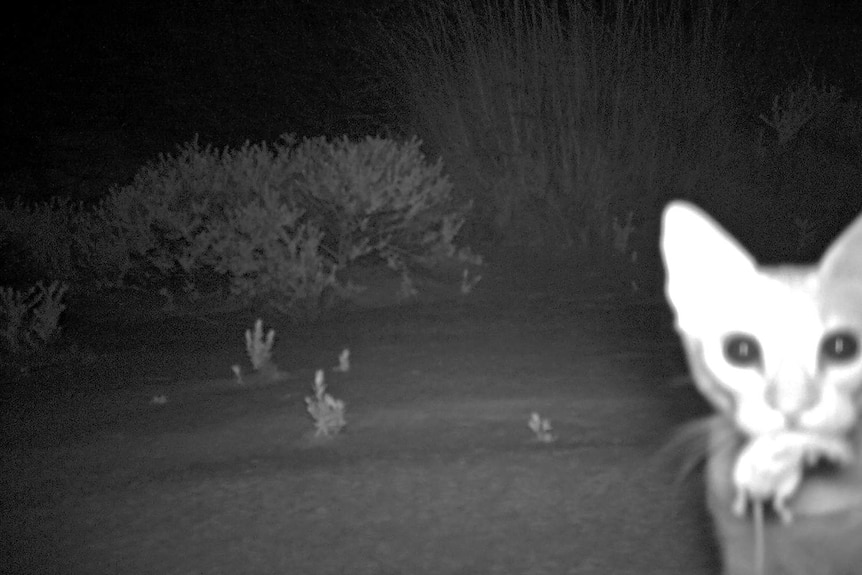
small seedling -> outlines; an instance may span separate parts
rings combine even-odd
[[[555,441],[556,437],[552,432],[551,424],[549,419],[541,417],[537,412],[533,412],[528,422],[528,425],[535,435],[538,441],[544,443],[550,443]]]
[[[237,364],[233,364],[231,368],[234,374],[237,384],[241,386],[245,384],[242,374],[241,366]]]
[[[307,410],[315,422],[315,437],[334,437],[347,424],[344,416],[345,408],[345,403],[332,397],[326,390],[323,370],[317,370],[313,387],[314,396],[306,396]]]
[[[476,275],[471,277],[469,269],[465,268],[463,271],[460,289],[460,293],[465,296],[470,294],[474,286],[482,279],[482,275]]]
[[[168,400],[166,395],[156,395],[158,396],[153,396],[150,402],[151,404],[156,405],[162,405],[166,404]]]
[[[350,352],[348,348],[344,348],[339,357],[339,364],[333,368],[333,371],[341,373],[345,373],[349,372],[350,368]]]
[[[785,92],[774,97],[771,110],[769,115],[763,114],[759,115],[760,120],[775,131],[778,144],[782,146],[793,140],[805,125],[820,113],[827,112],[834,109],[841,104],[842,98],[841,90],[834,86],[819,86],[814,83],[810,73],[807,82],[794,88],[788,88]]]
[[[402,274],[400,286],[398,294],[398,299],[402,301],[411,299],[418,295],[418,291],[411,276],[405,271]]]
[[[272,347],[275,335],[275,330],[271,329],[264,335],[262,319],[257,319],[254,331],[246,330],[245,335],[247,353],[255,373],[247,380],[243,380],[243,375],[239,366],[231,366],[238,384],[244,385],[269,384],[284,380],[289,377],[287,373],[280,371],[276,363],[272,361]]]
[[[259,318],[255,323],[255,328],[253,334],[251,330],[246,330],[245,335],[247,352],[253,367],[258,372],[271,361],[271,351],[275,335],[275,329],[270,329],[264,339],[262,319]]]

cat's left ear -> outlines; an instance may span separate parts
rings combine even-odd
[[[859,215],[833,242],[821,259],[819,267],[819,273],[821,277],[850,279],[862,281],[862,215]]]
[[[755,260],[737,241],[731,234],[698,207],[683,201],[673,201],[665,208],[662,220],[660,248],[665,264],[665,291],[668,301],[675,312],[679,329],[690,334],[706,332],[717,323],[717,316],[725,314],[726,306],[733,305],[736,299],[747,301],[746,292],[753,281],[757,279],[758,272]]]

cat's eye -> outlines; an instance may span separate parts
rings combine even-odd
[[[848,331],[839,331],[826,335],[821,342],[820,351],[821,359],[827,361],[835,363],[845,362],[853,359],[859,354],[859,341],[855,334]]]
[[[724,345],[724,355],[728,362],[738,367],[751,367],[760,365],[762,358],[761,349],[757,340],[752,336],[745,334],[733,334],[726,338]]]

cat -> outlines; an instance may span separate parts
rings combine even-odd
[[[761,266],[727,231],[701,210],[688,202],[676,201],[667,206],[662,217],[661,250],[666,270],[665,291],[696,387],[714,409],[715,415],[690,425],[682,434],[704,437],[706,501],[721,556],[724,575],[862,575],[862,342],[862,215],[836,239],[816,266]]]

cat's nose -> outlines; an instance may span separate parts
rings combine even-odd
[[[819,399],[816,387],[808,382],[790,385],[786,382],[771,384],[766,391],[766,400],[769,405],[787,418],[788,422],[794,421],[798,422],[801,415],[815,405]]]

